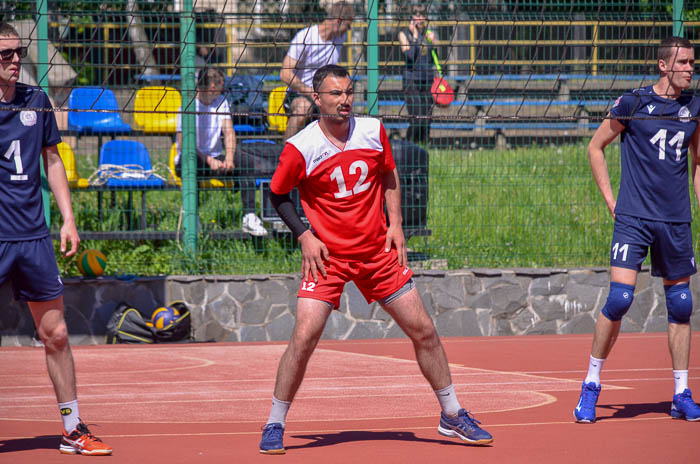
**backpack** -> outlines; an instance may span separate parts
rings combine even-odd
[[[428,190],[429,160],[428,152],[418,145],[405,140],[391,140],[392,153],[396,164],[400,180],[403,223],[404,228],[425,228],[427,224]]]
[[[121,302],[115,309],[107,324],[106,344],[130,344],[143,343],[147,344],[179,342],[191,340],[191,321],[190,312],[185,303],[181,301],[177,301],[168,304],[179,311],[179,317],[169,325],[161,329],[157,329],[147,324],[139,310]]]
[[[154,329],[146,324],[140,312],[136,309],[124,303],[119,303],[115,309],[107,324],[106,344],[126,344],[145,343],[149,344],[154,343]]]
[[[224,84],[224,94],[232,113],[247,113],[243,115],[232,115],[232,121],[234,126],[240,126],[235,130],[238,132],[246,132],[245,128],[239,127],[247,125],[251,126],[261,132],[260,128],[267,129],[267,125],[266,110],[264,106],[263,78],[251,75],[236,74],[232,77],[226,77]],[[251,132],[257,132],[252,129]]]

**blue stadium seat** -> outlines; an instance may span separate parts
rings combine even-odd
[[[152,166],[149,153],[145,145],[141,142],[128,140],[110,140],[103,145],[100,152],[99,167],[100,177],[107,177],[105,185],[109,187],[139,188],[160,187],[164,185],[164,180],[152,173]]]
[[[115,95],[111,90],[94,87],[80,87],[72,90],[69,97],[68,104],[69,110],[87,110],[91,109],[117,111],[113,112],[68,111],[68,129],[84,133],[124,134],[131,131],[130,125],[125,123],[118,112],[119,108]]]

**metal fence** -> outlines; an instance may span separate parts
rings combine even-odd
[[[78,226],[86,246],[100,249],[108,256],[109,272],[118,274],[290,272],[299,269],[299,250],[266,201],[265,188],[285,136],[284,84],[279,73],[291,40],[299,30],[322,21],[335,0],[274,2],[262,1],[98,1],[21,1],[3,3],[3,19],[15,25],[29,51],[20,81],[42,85],[52,97],[64,142],[60,148],[68,171]],[[700,2],[669,2],[437,1],[426,2],[428,27],[436,35],[433,45],[446,79],[454,91],[454,100],[447,106],[430,105],[424,112],[410,110],[402,76],[407,63],[398,36],[409,29],[412,2],[387,0],[357,4],[339,62],[349,68],[355,80],[355,112],[381,118],[391,138],[403,178],[405,223],[412,265],[437,268],[605,265],[612,223],[591,176],[584,147],[616,98],[627,89],[656,82],[656,44],[676,31],[694,41],[700,27]],[[177,116],[182,115],[182,158],[195,160],[196,133],[195,72],[205,67],[219,69],[226,75],[225,97],[229,105],[236,136],[236,159],[244,160],[228,175],[207,177],[175,169]],[[263,219],[267,235],[260,238],[242,230],[244,217],[250,212]],[[614,145],[607,151],[613,184],[618,185],[619,149]],[[420,125],[429,127],[429,136],[416,140],[410,132]],[[52,230],[57,232],[61,219],[54,204],[50,217]],[[115,182],[116,177],[141,177],[141,183]],[[77,272],[72,262],[61,263],[67,275]]]

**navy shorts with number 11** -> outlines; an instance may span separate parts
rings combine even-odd
[[[650,248],[651,252],[652,275],[670,280],[675,280],[695,274],[697,271],[694,258],[691,227],[691,223],[681,223],[654,221],[627,215],[617,214],[616,216],[610,252],[610,266],[633,269],[639,271]]]

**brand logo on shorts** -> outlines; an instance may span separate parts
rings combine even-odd
[[[684,300],[687,299],[687,294],[685,293],[681,293],[680,296],[680,298]]]
[[[405,275],[409,272],[409,268],[407,267],[406,266],[402,273],[404,275]]]
[[[37,120],[37,116],[35,111],[23,111],[21,112],[20,113],[20,120],[24,126],[29,127],[36,125]]]
[[[690,122],[691,114],[689,110],[686,106],[682,106],[679,110],[678,114],[680,121],[685,123]]]
[[[694,268],[695,266],[695,261],[693,256],[691,259],[691,263]]]
[[[627,292],[625,292],[621,295],[626,299],[630,298],[629,297],[629,293]]]

